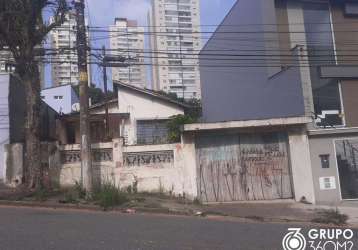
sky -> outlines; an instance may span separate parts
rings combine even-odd
[[[87,15],[90,26],[104,26],[106,27],[114,23],[114,19],[117,17],[122,17],[137,20],[139,24],[144,26],[147,25],[147,14],[150,8],[150,4],[151,0],[85,0]],[[201,25],[204,25],[205,31],[210,31],[214,30],[216,25],[220,24],[223,19],[236,1],[237,0],[201,0]],[[92,71],[93,73],[92,78],[92,82],[96,84],[100,87],[102,86],[102,77],[100,71],[97,66],[93,66]],[[106,45],[107,48],[110,41],[103,40],[94,42],[91,46],[98,48]],[[47,87],[51,84],[50,74],[48,72],[46,77]],[[205,25],[214,25],[212,26],[206,26]]]

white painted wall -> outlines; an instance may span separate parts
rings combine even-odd
[[[94,162],[93,166],[96,173],[98,173],[94,175],[100,177],[102,182],[111,182],[121,188],[125,189],[129,186],[133,186],[134,182],[137,181],[137,187],[139,192],[157,192],[161,191],[167,193],[171,193],[177,196],[181,195],[191,199],[197,198],[196,173],[195,150],[193,137],[185,140],[189,143],[155,145],[135,146],[122,146],[122,140],[116,139],[111,143],[94,144],[93,148],[98,149],[113,148],[113,161],[104,162],[98,163]],[[123,163],[123,153],[140,153],[162,151],[167,151],[172,150],[174,154],[174,160],[169,163],[151,163],[147,165],[135,166],[125,166]],[[76,182],[80,181],[81,175],[81,169],[80,162],[69,164],[62,164],[58,162],[50,167],[52,175],[52,179],[58,179],[60,186],[65,187],[73,186]],[[79,151],[79,145],[65,145],[60,150]]]
[[[7,74],[0,74],[0,180],[3,180],[5,176],[5,151],[4,146],[9,143],[9,107],[8,103],[9,87],[9,75]]]
[[[295,131],[289,131],[289,141],[290,157],[292,170],[292,174],[294,193],[296,201],[300,201],[302,197],[305,197],[308,202],[315,203],[316,201],[314,189],[312,167],[310,155],[310,150],[308,137],[306,131],[299,129]]]
[[[136,144],[136,120],[143,120],[167,119],[172,116],[180,114],[184,114],[184,109],[174,104],[169,103],[140,93],[136,93],[130,90],[120,89],[118,92],[118,113],[130,113],[130,120],[125,123],[124,130],[124,135],[126,136],[128,145],[132,145]]]
[[[58,113],[68,114],[72,112],[72,105],[79,102],[78,98],[73,89],[71,85],[64,85],[62,86],[45,89],[41,90],[41,94],[43,101]],[[56,96],[60,96],[63,98],[61,99],[55,99]]]

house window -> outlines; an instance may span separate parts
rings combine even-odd
[[[142,144],[146,145],[155,144],[164,144],[168,143],[168,135],[167,120],[138,120],[137,123],[137,144]]]
[[[321,155],[319,156],[321,160],[321,164],[322,168],[326,169],[330,167],[330,163],[329,159],[330,155],[328,154],[323,154],[325,155]]]

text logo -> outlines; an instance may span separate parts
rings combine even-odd
[[[289,231],[285,236],[282,242],[283,249],[286,250],[304,250],[306,249],[306,245],[307,243],[305,237],[300,233],[301,229],[299,228],[289,228],[288,231]]]

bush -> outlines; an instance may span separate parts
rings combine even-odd
[[[97,202],[104,210],[106,210],[113,207],[122,205],[127,202],[129,201],[129,200],[126,194],[113,184],[111,183],[104,183],[94,190],[93,195],[93,200]]]
[[[80,202],[80,200],[82,200],[86,199],[86,192],[82,185],[78,182],[76,182],[74,186],[74,187],[71,188],[66,190],[65,191],[63,199],[59,200],[60,203],[71,203],[76,204]]]
[[[60,203],[71,204],[79,203],[78,202],[77,195],[73,192],[71,191],[73,190],[69,190],[64,194],[64,198],[63,200],[59,200]]]
[[[74,188],[77,194],[79,199],[85,199],[86,197],[86,191],[83,187],[82,184],[76,181],[75,186],[75,188]]]
[[[50,195],[48,191],[49,190],[47,190],[43,188],[40,188],[36,190],[34,194],[34,197],[36,201],[40,201],[42,202],[47,200]]]
[[[348,218],[348,216],[344,214],[341,214],[338,209],[334,210],[335,209],[331,209],[329,210],[321,210],[317,212],[317,217],[312,220],[312,222],[317,223],[327,224],[342,225],[346,225]]]
[[[171,117],[167,124],[168,132],[168,139],[170,143],[175,143],[180,141],[181,131],[181,127],[185,124],[195,123],[193,122],[197,121],[191,117],[187,115],[176,115]]]

